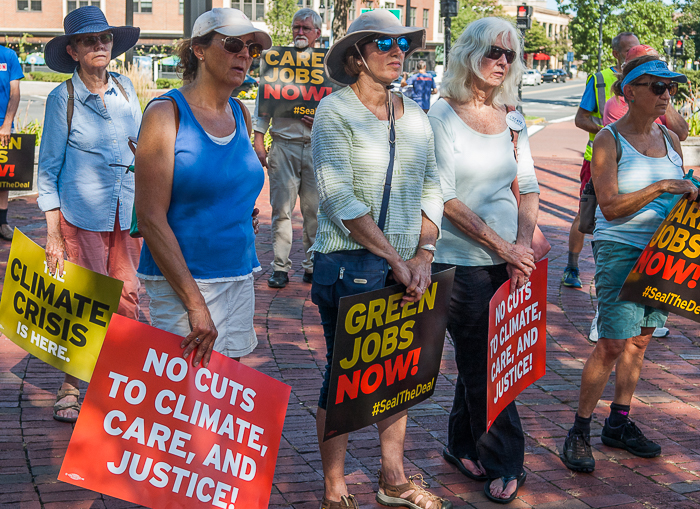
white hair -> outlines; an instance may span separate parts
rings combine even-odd
[[[315,11],[309,8],[302,8],[297,11],[294,15],[292,20],[292,24],[296,21],[303,21],[310,17],[315,28],[321,31],[322,27],[322,20],[319,14]]]
[[[501,87],[497,88],[493,94],[493,105],[498,106],[508,105],[513,106],[518,105],[518,84],[525,69],[522,57],[521,36],[511,22],[505,19],[497,17],[485,17],[470,23],[459,37],[449,53],[447,69],[443,78],[441,90],[441,95],[462,102],[468,101],[473,95],[472,87],[474,75],[483,79],[480,69],[483,59],[491,46],[495,44],[501,34],[503,47],[515,51],[516,56],[509,70]]]

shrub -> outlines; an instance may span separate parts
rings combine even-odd
[[[159,89],[163,89],[180,88],[182,85],[182,80],[178,79],[166,78],[160,78],[156,80],[156,87]]]
[[[55,82],[64,82],[72,76],[71,74],[58,73],[52,72],[44,72],[37,71],[28,73],[32,81]]]

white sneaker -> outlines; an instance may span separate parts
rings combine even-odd
[[[670,332],[669,328],[664,327],[660,327],[662,328],[656,328],[654,332],[652,333],[652,337],[657,338],[663,338],[668,336]]]
[[[589,334],[588,339],[591,343],[597,343],[599,338],[599,336],[597,326],[597,321],[599,314],[597,307],[596,309],[596,313],[594,318],[592,321]]]

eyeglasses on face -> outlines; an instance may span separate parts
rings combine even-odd
[[[633,83],[632,86],[648,86],[652,93],[658,96],[662,96],[667,89],[670,96],[674,96],[678,91],[678,83],[676,82],[667,83],[659,81],[657,82],[651,82]]]
[[[382,52],[386,52],[390,51],[395,41],[400,50],[405,53],[410,49],[411,39],[405,36],[392,37],[386,36],[375,38],[372,42],[376,43],[378,48]]]
[[[76,41],[86,47],[94,47],[99,42],[105,45],[113,41],[113,34],[110,32],[97,35],[90,35],[81,37]]]
[[[489,49],[485,55],[486,58],[493,60],[498,60],[504,55],[508,64],[512,64],[514,60],[516,55],[516,51],[506,49],[501,47],[492,45]]]
[[[262,52],[262,44],[252,41],[246,43],[238,37],[230,36],[221,39],[223,43],[224,50],[230,53],[236,54],[241,52],[247,46],[249,55],[253,58],[258,58]]]
[[[311,27],[302,25],[293,25],[292,27],[292,31],[295,32],[302,32],[300,31],[307,32],[311,32],[315,30],[316,28],[312,26]]]

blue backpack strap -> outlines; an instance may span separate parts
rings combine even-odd
[[[616,154],[617,152],[616,162],[619,164],[622,154],[622,148],[620,140],[620,136],[614,122],[607,127],[612,133],[615,139],[616,145]]]

